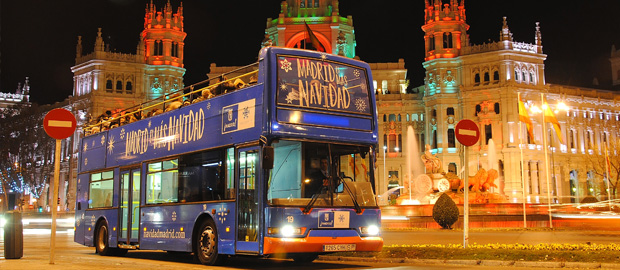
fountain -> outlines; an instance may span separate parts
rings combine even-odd
[[[419,160],[415,157],[420,153],[413,128],[410,125],[407,130],[406,147],[406,169],[403,173],[403,193],[397,198],[396,203],[400,205],[416,205],[433,203],[441,193],[448,193],[456,203],[462,203],[465,199],[461,193],[464,188],[464,181],[455,174],[451,173],[445,173],[442,168],[442,162],[437,156],[432,154],[430,146],[427,144],[424,153]],[[489,140],[488,147],[489,151],[487,155],[488,159],[487,169],[480,167],[474,176],[468,176],[469,188],[470,191],[468,200],[473,203],[501,202],[505,201],[505,195],[495,193],[493,188],[497,188],[494,182],[498,177],[498,164],[495,146],[493,140]],[[424,163],[424,170],[420,161]]]

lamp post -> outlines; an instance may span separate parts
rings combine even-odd
[[[387,178],[386,165],[386,159],[387,147],[385,144],[383,147],[384,152],[383,159],[383,169],[384,183],[383,183],[386,187],[389,183]]]

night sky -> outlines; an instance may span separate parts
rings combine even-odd
[[[1,65],[0,92],[14,92],[19,82],[23,82],[25,77],[30,77],[31,100],[40,104],[47,104],[62,100],[72,93],[73,75],[69,68],[74,65],[77,36],[82,35],[84,54],[92,52],[98,27],[103,28],[104,39],[117,52],[135,54],[139,35],[143,28],[146,0],[32,0],[0,1],[0,61]],[[467,0],[466,5],[467,23],[471,26],[468,32],[472,45],[498,40],[502,24],[502,17],[506,16],[515,41],[534,43],[535,22],[540,22],[544,52],[547,56],[545,70],[547,83],[592,87],[593,78],[597,76],[601,89],[609,88],[611,80],[609,57],[613,43],[620,50],[620,0],[568,1],[542,1],[538,0],[498,1]],[[183,4],[185,21],[185,85],[205,80],[210,63],[214,62],[219,66],[244,65],[255,61],[264,33],[267,18],[278,17],[281,0],[241,1],[220,1],[184,0]],[[340,16],[352,15],[357,43],[356,54],[366,62],[396,62],[400,57],[405,59],[412,86],[423,85],[424,71],[422,67],[424,48],[422,25],[424,21],[424,0],[404,1],[340,0]],[[154,0],[158,10],[164,7],[166,0]],[[179,0],[170,0],[175,11],[179,4]]]

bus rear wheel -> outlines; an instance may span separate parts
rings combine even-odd
[[[109,248],[108,237],[108,227],[106,223],[105,222],[101,222],[97,227],[96,232],[95,243],[96,253],[103,256],[108,256],[112,254],[110,246]]]
[[[211,219],[207,219],[202,222],[195,236],[194,243],[195,247],[194,249],[194,253],[199,262],[205,265],[219,265],[224,263],[225,259],[225,255],[218,254],[218,239],[217,230],[215,224]]]
[[[97,227],[96,231],[95,242],[96,253],[102,256],[122,256],[127,253],[127,249],[111,248],[109,245],[108,239],[109,233],[107,224],[105,222],[101,222]]]

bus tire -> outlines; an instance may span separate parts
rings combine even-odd
[[[292,259],[297,263],[308,263],[312,262],[316,259],[318,258],[318,254],[311,253],[307,253],[305,254],[297,254],[291,255]]]
[[[109,246],[108,238],[109,234],[108,227],[105,222],[100,222],[97,227],[96,232],[95,241],[96,253],[102,256],[123,256],[127,254],[128,249],[113,248]]]
[[[109,246],[108,239],[109,234],[108,227],[106,223],[107,222],[100,222],[97,227],[96,229],[95,242],[96,253],[97,253],[102,256],[108,256],[113,254],[112,250]]]
[[[226,255],[218,254],[218,236],[216,226],[212,219],[207,219],[202,221],[195,236],[194,243],[194,253],[196,258],[201,264],[208,265],[220,265],[224,263]]]

